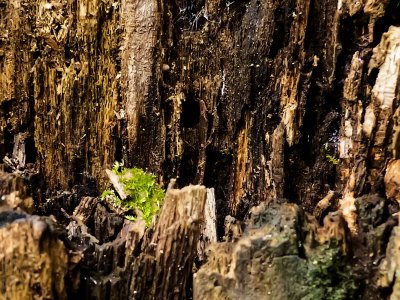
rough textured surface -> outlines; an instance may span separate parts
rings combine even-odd
[[[345,238],[343,229],[333,220],[330,226],[328,220],[322,228],[317,225],[317,229],[313,232],[312,223],[304,223],[303,216],[298,207],[293,204],[284,204],[273,203],[269,205],[263,204],[250,210],[250,217],[246,222],[247,226],[242,238],[233,243],[229,242],[214,244],[211,249],[208,261],[194,276],[194,299],[320,299],[327,297],[335,300],[335,295],[341,297],[350,297],[352,286],[351,279],[340,276],[336,272],[335,267],[343,271],[343,263],[335,262],[340,256],[335,256],[332,251],[336,246],[331,245],[332,240],[339,242]],[[303,226],[309,226],[308,237],[304,241],[302,236]],[[308,244],[307,260],[305,256],[303,241]],[[313,265],[322,277],[317,285],[318,275],[315,275]],[[340,283],[337,287],[329,278],[330,276]],[[328,275],[322,275],[324,268],[331,270]],[[332,289],[331,295],[327,296],[325,288]],[[323,262],[324,258],[328,262]]]
[[[121,24],[124,29],[121,47],[121,83],[122,110],[120,110],[126,123],[126,136],[123,137],[125,150],[122,150],[123,157],[126,162],[149,168],[152,172],[156,172],[161,175],[159,169],[164,157],[162,141],[165,140],[164,116],[161,107],[161,97],[158,84],[161,79],[163,53],[159,50],[161,49],[162,23],[163,1],[149,0],[145,1],[137,0],[122,0],[120,4],[121,8]]]
[[[241,243],[245,215],[257,204],[279,197],[286,197],[317,217],[317,221],[307,216],[303,249],[306,257],[316,256],[316,261],[338,256],[335,251],[353,253],[351,266],[358,275],[360,294],[366,299],[384,298],[392,292],[390,286],[379,290],[375,281],[376,266],[382,257],[399,208],[396,199],[398,190],[397,176],[390,161],[400,159],[399,41],[400,8],[397,0],[369,1],[343,0],[253,0],[235,1],[213,0],[114,0],[9,0],[0,1],[0,169],[14,175],[0,175],[1,187],[11,205],[31,209],[20,200],[34,196],[36,212],[54,216],[62,226],[70,226],[63,239],[72,250],[71,258],[75,263],[71,277],[71,291],[95,298],[105,294],[115,298],[127,296],[139,281],[130,277],[135,258],[144,253],[157,259],[155,265],[172,263],[146,249],[155,232],[133,227],[105,205],[85,196],[97,196],[105,183],[105,171],[116,159],[127,167],[138,166],[157,174],[160,183],[165,185],[175,176],[179,187],[194,183],[214,187],[217,212],[217,236],[228,242]],[[336,248],[314,251],[314,245],[327,243],[333,236],[338,244]],[[178,295],[190,295],[191,272],[184,270],[187,294],[180,291]],[[310,266],[308,258],[306,270],[322,286],[331,286],[329,280],[322,285]],[[157,274],[166,285],[174,286],[161,275]],[[127,248],[125,241],[131,239],[134,246]],[[151,284],[139,284],[143,292]],[[153,271],[146,269],[145,273],[153,277]]]
[[[10,208],[15,209],[21,209],[26,212],[32,213],[34,209],[34,202],[31,196],[31,191],[27,183],[31,174],[27,171],[25,174],[17,173],[12,174],[4,172],[0,170],[0,199],[6,203]]]
[[[357,215],[354,204],[356,197],[370,191],[377,192],[381,187],[387,161],[396,153],[398,147],[396,123],[391,121],[396,117],[395,112],[399,106],[398,93],[400,65],[399,53],[400,53],[399,41],[400,27],[390,26],[387,32],[383,34],[379,44],[374,48],[368,66],[368,77],[377,76],[368,82],[363,76],[363,69],[370,50],[366,49],[362,52],[354,52],[350,66],[350,70],[344,85],[344,94],[345,98],[343,102],[344,117],[341,124],[339,143],[339,153],[343,163],[340,167],[340,172],[344,185],[341,209],[353,233],[357,235]],[[362,142],[366,140],[370,141],[368,143]]]
[[[35,63],[33,74],[33,83],[35,107],[35,143],[40,168],[48,187],[67,189],[78,183],[84,182],[86,177],[96,175],[99,179],[104,178],[103,170],[115,159],[115,140],[110,137],[115,131],[117,119],[115,113],[118,109],[117,63],[119,14],[118,8],[113,1],[58,1],[50,4],[45,1],[37,1],[36,6],[38,10],[31,22],[35,22],[35,38],[32,42],[36,50],[40,54]]]
[[[385,179],[384,177],[386,191],[386,195],[388,199],[393,199],[400,203],[400,160],[393,160],[395,161],[390,161],[386,170]]]
[[[399,299],[400,295],[400,283],[398,278],[398,274],[400,270],[400,260],[399,262],[400,254],[399,250],[400,248],[400,227],[398,226],[394,228],[388,244],[386,252],[386,258],[381,262],[380,266],[378,284],[381,286],[379,287],[388,288],[393,285],[393,290],[390,296],[390,300]]]
[[[95,215],[84,223],[79,220],[73,220],[67,227],[67,238],[70,251],[70,277],[73,285],[69,290],[69,295],[70,299],[76,298],[85,299],[126,299],[129,292],[127,285],[128,283],[130,265],[135,253],[138,249],[145,230],[144,222],[133,223],[126,220],[122,227],[122,217],[119,225],[113,222],[117,217],[111,216],[111,221],[100,224],[91,225],[91,221],[98,222],[102,219]],[[98,205],[96,212],[103,208]]]
[[[259,299],[267,297],[271,299],[296,299],[302,296],[301,286],[302,280],[305,274],[301,274],[306,262],[298,256],[298,245],[302,242],[298,240],[297,233],[299,229],[300,214],[298,208],[294,205],[274,205],[265,211],[265,205],[252,210],[249,226],[241,239],[234,244],[228,243],[214,245],[210,252],[210,256],[207,263],[195,274],[194,283],[194,299]]]
[[[163,208],[151,239],[144,243],[140,256],[133,262],[133,271],[131,277],[129,299],[185,299],[189,294],[189,288],[191,284],[191,277],[193,264],[197,253],[197,244],[202,231],[202,222],[204,222],[204,211],[207,195],[207,189],[203,186],[189,186],[180,190],[172,189],[167,191]]]
[[[65,284],[65,276],[67,272],[67,264],[68,260],[66,250],[62,242],[58,240],[50,221],[36,217],[30,217],[16,213],[1,206],[0,217],[0,276],[2,279],[0,282],[0,299],[67,299]]]
[[[336,1],[318,2],[311,6],[309,1],[284,2],[279,0],[230,2],[213,0],[188,2],[179,0],[166,2],[126,0],[122,1],[54,1],[30,0],[27,5],[15,0],[1,8],[3,33],[16,29],[12,42],[0,46],[4,57],[15,57],[26,51],[26,59],[15,59],[14,76],[9,76],[10,70],[2,67],[4,83],[9,82],[0,110],[5,154],[13,149],[15,136],[27,133],[27,139],[21,144],[30,151],[26,161],[38,163],[45,189],[71,189],[74,185],[91,182],[95,178],[96,184],[103,187],[105,175],[103,171],[115,161],[124,159],[128,166],[144,167],[158,174],[162,184],[175,176],[180,186],[197,183],[215,187],[220,229],[226,215],[242,218],[251,206],[269,198],[296,195],[295,200],[310,207],[327,192],[328,177],[319,170],[326,168],[333,172],[320,150],[323,143],[313,122],[323,123],[326,131],[331,131],[332,117],[327,116],[331,104],[322,100],[328,93],[328,84],[334,81],[335,64],[338,54],[337,44],[338,18]],[[317,155],[317,161],[311,161],[295,146],[305,144]],[[13,18],[22,22],[20,17],[27,10],[22,21],[29,20],[29,26],[15,26],[8,21]],[[305,174],[285,183],[296,168]],[[25,92],[26,98],[13,96],[14,90]],[[15,47],[22,44],[30,50],[15,52]],[[27,102],[22,114],[17,112],[22,100]],[[23,82],[23,88],[11,88]]]
[[[217,230],[216,226],[217,222],[216,217],[216,209],[215,194],[214,189],[207,189],[207,197],[205,205],[204,214],[204,221],[202,233],[200,239],[198,243],[197,259],[201,261],[205,259],[207,249],[211,243],[217,242]]]
[[[34,22],[31,21],[28,16],[35,11],[35,6],[33,1],[27,1],[14,0],[10,1],[3,1],[0,7],[0,156],[3,157],[7,152],[11,152],[13,143],[14,135],[28,131],[33,125],[31,97],[30,72],[33,65],[33,60],[30,42],[34,27]],[[34,162],[34,156],[30,152],[29,162]]]

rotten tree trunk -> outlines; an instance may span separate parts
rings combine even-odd
[[[193,261],[203,265],[194,284],[194,296],[210,295],[235,299],[248,292],[256,297],[269,286],[278,286],[290,296],[307,297],[308,281],[296,282],[299,290],[285,289],[287,281],[269,281],[271,273],[277,278],[287,271],[288,279],[313,273],[311,260],[337,250],[351,269],[358,287],[356,293],[365,299],[396,299],[400,293],[400,286],[394,275],[400,270],[396,248],[398,236],[400,133],[400,7],[397,0],[293,0],[235,1],[213,0],[84,0],[0,0],[0,160],[0,196],[11,208],[53,216],[65,233],[57,236],[68,250],[68,273],[64,292],[46,279],[54,270],[39,275],[36,286],[18,294],[22,299],[30,294],[46,296],[54,290],[58,297],[113,298],[143,295],[168,298],[189,296]],[[126,166],[142,167],[158,175],[159,183],[164,186],[172,178],[177,178],[177,185],[202,184],[215,189],[217,232],[209,231],[209,239],[225,240],[207,260],[201,235],[208,220],[214,219],[212,210],[203,225],[195,222],[203,220],[203,200],[188,210],[196,215],[190,223],[177,207],[168,206],[176,191],[169,191],[164,209],[153,231],[144,229],[144,224],[128,222],[96,198],[107,183],[106,170],[116,161],[123,161]],[[30,237],[34,217],[27,216],[22,223],[6,218],[2,236],[16,238],[14,227],[24,226],[23,231]],[[40,248],[36,238],[26,240],[28,266],[33,264],[28,254],[40,255],[48,264],[55,259],[48,247]],[[271,259],[273,272],[257,266],[259,245],[268,249],[265,259]],[[176,243],[177,247],[188,247],[188,257],[158,252],[172,248],[163,242]],[[300,266],[303,273],[296,274],[284,267],[287,259]],[[267,217],[255,227],[251,214],[259,203],[258,214]],[[270,224],[292,229],[276,238]],[[176,235],[162,240],[163,226],[176,231]],[[293,246],[288,251],[272,246],[278,240]],[[338,270],[337,276],[347,284],[345,293],[355,292]],[[189,262],[180,273],[174,259]],[[246,268],[241,263],[248,264],[251,273],[241,274]],[[297,221],[286,225],[285,215]],[[273,259],[277,251],[282,255],[280,260]],[[247,282],[248,290],[236,286]],[[259,282],[268,284],[257,290]],[[181,218],[172,222],[178,211]],[[7,249],[2,238],[0,248]],[[182,284],[177,286],[178,273]],[[198,258],[193,254],[199,248]]]

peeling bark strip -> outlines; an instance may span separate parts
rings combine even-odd
[[[197,246],[197,259],[201,261],[206,260],[207,256],[207,252],[210,245],[218,240],[216,224],[217,224],[216,215],[216,205],[215,192],[213,188],[211,189],[207,189],[207,197],[205,205],[204,214],[204,223],[202,227],[202,233]]]
[[[364,123],[368,123],[373,124],[373,128],[375,132],[373,139],[372,149],[373,167],[371,171],[371,181],[375,181],[384,164],[387,156],[392,153],[387,153],[386,145],[389,144],[392,151],[396,151],[396,145],[390,145],[389,142],[392,138],[392,131],[389,125],[393,118],[394,113],[399,106],[399,93],[400,85],[399,81],[400,75],[400,27],[391,26],[388,32],[383,35],[380,44],[374,49],[372,58],[369,64],[369,75],[374,68],[378,68],[379,72],[374,86],[372,90],[372,100],[370,105],[374,115],[371,114],[370,119],[365,119]],[[364,130],[367,137],[371,137],[369,130]]]
[[[305,100],[306,91],[302,91],[298,89],[299,84],[301,84],[300,80],[302,73],[301,71],[305,63],[306,53],[304,50],[304,43],[307,30],[310,1],[296,1],[296,8],[292,13],[296,25],[291,28],[289,48],[292,52],[291,55],[297,55],[296,61],[292,60],[288,54],[283,61],[283,66],[284,70],[277,82],[280,82],[281,92],[281,98],[280,102],[283,109],[282,122],[284,123],[286,131],[286,139],[289,145],[292,146],[296,143],[299,137],[298,133],[300,128],[303,124],[303,119],[305,111]],[[315,67],[317,66],[318,58],[315,59]],[[312,73],[311,72],[305,76],[311,77]]]

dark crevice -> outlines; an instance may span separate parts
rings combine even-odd
[[[186,128],[193,128],[199,123],[200,119],[200,106],[199,102],[195,100],[192,93],[189,93],[186,97],[185,101],[183,101],[182,106],[182,117],[183,127]]]
[[[5,155],[9,155],[11,152],[12,154],[13,146],[13,134],[12,134],[10,126],[6,123],[7,125],[3,132],[4,136],[4,143],[1,148],[0,150],[1,160]],[[5,118],[3,119],[8,120],[9,116],[9,113],[11,109],[12,105],[11,106],[12,101],[4,101],[1,105],[0,107],[2,114],[0,117]]]
[[[289,42],[290,36],[290,32],[291,24],[293,20],[291,13],[294,9],[294,1],[288,0],[290,1],[284,1],[285,3],[277,7],[274,12],[274,30],[273,35],[272,42],[268,56],[270,58],[274,58],[278,54],[279,50],[287,46]]]
[[[226,152],[221,152],[216,149],[212,148],[207,148],[206,153],[207,158],[206,163],[204,181],[204,185],[208,187],[215,187],[215,191],[217,215],[217,234],[220,239],[224,234],[224,222],[225,218],[229,213],[228,200],[229,191],[228,189],[230,181],[231,166],[233,162],[233,154],[227,150]]]
[[[173,134],[169,128],[169,126],[166,126],[166,140],[164,148],[165,154],[165,158],[163,164],[163,171],[165,178],[167,182],[172,178],[177,176],[175,160],[171,151],[171,145],[173,142]],[[164,100],[161,108],[164,114],[164,120],[165,124],[171,124],[172,120],[173,110],[172,104],[168,103]],[[168,93],[163,93],[166,94]]]
[[[395,26],[399,26],[400,24],[400,8],[399,1],[397,0],[392,0],[390,2],[385,10],[385,13],[383,17],[376,21],[374,25],[374,29],[373,44],[374,47],[379,44],[380,40],[381,41],[382,34],[388,31],[390,26],[394,25]]]
[[[26,159],[26,163],[35,163],[36,161],[36,149],[33,135],[29,135],[25,140],[25,149]]]
[[[198,149],[190,146],[191,145],[187,145],[184,150],[180,163],[179,172],[179,177],[177,178],[177,182],[179,187],[183,187],[194,183],[197,172],[199,153]]]
[[[315,28],[314,30],[315,25],[314,23],[316,11],[315,10],[317,7],[314,0],[310,0],[310,9],[308,18],[307,23],[310,25],[308,26],[307,26],[304,39],[304,48],[307,49],[311,49],[309,48],[313,45],[312,42],[315,37],[313,35],[315,32]]]
[[[28,111],[27,130],[28,134],[27,138],[25,142],[26,152],[26,163],[36,163],[37,157],[37,153],[34,135],[35,131],[35,119],[36,115],[35,106],[35,101],[33,96],[34,94],[34,87],[33,80],[31,77],[29,84],[29,92],[28,105],[29,109]]]
[[[371,87],[373,87],[375,84],[379,71],[379,69],[377,68],[373,68],[370,73],[368,77],[368,82]]]
[[[118,138],[116,141],[115,152],[115,161],[120,162],[123,160],[123,143],[122,139]]]
[[[324,77],[330,74],[325,74],[322,67],[324,62],[313,70],[312,83],[307,95],[303,125],[300,129],[301,136],[298,144],[286,150],[288,154],[285,160],[285,169],[288,170],[285,178],[286,186],[284,196],[301,205],[307,210],[312,212],[316,203],[323,198],[328,190],[336,190],[337,175],[335,166],[328,160],[326,156],[338,157],[338,137],[340,125],[341,103],[340,97],[343,93],[344,80],[348,73],[348,69],[354,52],[360,50],[363,39],[361,28],[365,27],[367,19],[355,19],[348,17],[341,20],[340,40],[344,50],[340,52],[335,62],[335,71],[331,85]],[[310,30],[307,43],[309,48],[319,49],[319,41],[313,36]],[[314,28],[317,24],[311,24]]]

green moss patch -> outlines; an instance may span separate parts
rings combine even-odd
[[[113,189],[107,189],[102,194],[100,199],[110,201],[116,206],[127,212],[124,218],[131,220],[135,220],[134,216],[127,214],[130,212],[135,212],[141,215],[147,226],[149,226],[153,218],[160,209],[165,195],[165,193],[156,182],[156,176],[148,173],[139,168],[123,168],[117,162],[112,169],[113,173],[118,176],[118,180],[128,197],[125,200],[121,199]]]
[[[314,300],[318,299],[331,300],[339,300],[352,299],[355,291],[356,287],[352,274],[350,266],[347,265],[345,259],[341,253],[339,248],[334,242],[318,247],[308,260],[306,275],[307,294],[301,300]]]

